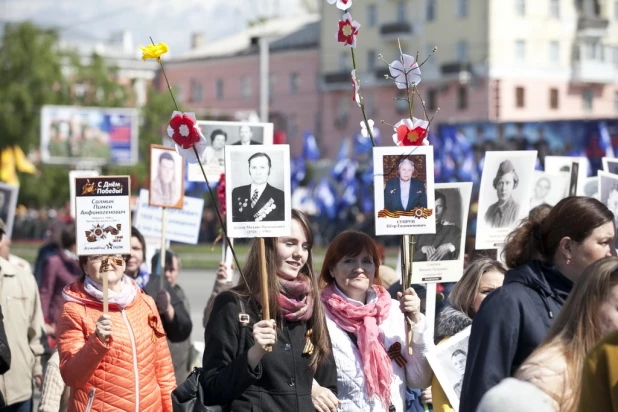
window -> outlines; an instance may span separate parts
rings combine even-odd
[[[291,95],[295,95],[297,93],[299,84],[299,74],[297,73],[291,73],[290,78],[290,93]]]
[[[559,93],[558,89],[554,88],[550,88],[550,108],[553,109],[558,109],[559,107]]]
[[[224,97],[224,80],[222,79],[218,79],[216,82],[216,97],[218,100],[222,100]]]
[[[520,16],[525,16],[525,0],[515,0],[515,10],[517,15]]]
[[[458,62],[467,62],[469,57],[468,56],[468,46],[467,42],[462,40],[457,43],[457,58]]]
[[[586,110],[591,111],[593,107],[593,102],[594,94],[592,89],[584,89],[582,92],[583,108]]]
[[[463,110],[467,109],[468,105],[468,91],[467,86],[458,86],[457,95],[457,107],[459,110]]]
[[[428,21],[432,21],[436,19],[436,1],[438,0],[427,0],[427,11],[426,20]]]
[[[468,11],[468,0],[457,0],[457,17],[459,18],[463,18],[467,17]]]
[[[524,40],[517,40],[515,44],[515,60],[522,63],[525,62],[526,52],[526,44]]]
[[[406,22],[406,2],[404,1],[399,1],[397,5],[397,22],[401,23]]]
[[[193,79],[191,81],[191,101],[195,103],[201,102],[203,98],[202,92],[203,94],[203,92],[201,83],[197,80]]]
[[[246,76],[241,79],[241,96],[246,99],[250,97],[251,95],[251,79],[247,76]]]
[[[550,0],[550,16],[557,19],[560,18],[560,0]]]
[[[525,91],[524,87],[519,86],[521,87],[516,87],[515,91],[516,97],[516,107],[519,108],[524,108],[525,106]]]
[[[378,23],[377,20],[377,8],[375,4],[372,4],[367,6],[367,15],[368,27],[376,27]]]
[[[616,91],[614,95],[614,109],[617,114],[618,112],[618,91]]]
[[[340,72],[345,72],[350,70],[349,65],[350,59],[351,59],[349,50],[345,52],[341,52],[340,56],[339,57],[339,62]]]
[[[288,117],[288,137],[293,138],[298,136],[298,122],[297,115],[295,114],[289,114]]]
[[[367,71],[372,72],[376,70],[376,66],[377,58],[375,50],[368,50],[367,55]]]
[[[560,45],[558,41],[551,41],[549,44],[549,59],[550,63],[559,63],[560,59],[559,51]]]
[[[426,107],[428,111],[433,112],[438,109],[437,108],[437,102],[438,90],[436,89],[429,89],[427,93],[427,102]]]

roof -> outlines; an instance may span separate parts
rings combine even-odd
[[[319,41],[319,14],[307,14],[299,16],[274,19],[226,37],[208,43],[203,46],[176,56],[171,62],[234,56],[253,53],[259,51],[255,41],[262,36],[271,39],[270,50],[279,50],[317,46]]]

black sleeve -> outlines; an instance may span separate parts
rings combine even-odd
[[[333,353],[331,347],[330,353],[323,363],[319,364],[316,370],[314,378],[317,383],[321,386],[330,389],[337,397],[337,369]]]
[[[182,342],[186,340],[190,337],[192,329],[192,323],[190,315],[182,301],[171,286],[166,281],[166,291],[170,294],[171,304],[174,309],[175,314],[173,319],[170,321],[166,321],[165,316],[161,316],[162,320],[162,324],[168,339],[172,342]]]
[[[483,302],[473,321],[469,343],[467,360],[460,401],[460,412],[475,412],[484,394],[504,379],[510,376],[513,362],[517,350],[520,321],[520,315],[518,302],[508,290],[501,288],[490,294]]]
[[[212,312],[205,329],[205,345],[203,357],[203,373],[201,377],[201,383],[204,393],[206,406],[217,405],[228,405],[233,401],[238,398],[253,384],[261,377],[261,362],[255,370],[251,370],[248,361],[248,349],[239,354],[239,345],[240,327],[238,318],[239,310],[237,298],[230,292],[223,292],[216,297],[213,306]],[[251,334],[252,326],[248,325],[245,334]]]
[[[395,207],[392,200],[393,196],[390,194],[389,190],[391,190],[391,180],[388,180],[385,186],[384,193],[384,208],[389,211],[393,212],[395,208]],[[399,195],[398,192],[397,195]]]
[[[3,319],[2,310],[0,306],[0,375],[5,373],[10,369],[11,361],[11,354],[4,326]]]

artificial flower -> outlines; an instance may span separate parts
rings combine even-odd
[[[429,144],[426,138],[427,134],[427,129],[429,125],[429,121],[414,118],[412,119],[402,119],[394,126],[395,134],[393,134],[393,141],[398,146],[416,146],[427,145]]]
[[[405,89],[409,86],[418,85],[421,80],[421,71],[414,57],[404,54],[402,54],[399,60],[394,61],[390,64],[389,69],[391,77],[395,78],[395,83],[399,89]]]
[[[336,36],[338,42],[351,47],[356,48],[356,37],[358,34],[358,30],[360,26],[359,22],[354,21],[350,13],[349,12],[344,14],[339,22],[339,27],[338,32]]]
[[[353,88],[353,99],[358,105],[360,108],[361,104],[359,92],[360,88],[357,80],[358,80],[356,76],[355,69],[351,71],[351,77]]]
[[[167,130],[168,134],[175,142],[177,151],[182,157],[186,158],[189,163],[197,163],[202,156],[206,148],[206,140],[196,122],[196,118],[194,113],[182,113],[178,111],[174,111]],[[195,151],[197,151],[197,158]]]
[[[160,56],[168,52],[169,48],[165,43],[159,43],[153,44],[144,47],[139,46],[143,53],[142,58],[144,61],[148,59],[155,59],[160,60]]]
[[[219,184],[217,188],[217,195],[219,203],[219,210],[221,215],[224,216],[226,213],[226,177],[224,172],[220,176]]]
[[[373,136],[374,132],[374,122],[372,119],[368,119],[367,122],[369,126],[369,130],[368,131],[367,126],[367,125],[365,121],[361,121],[360,123],[361,127],[361,135],[366,138],[369,138],[369,132],[370,131]]]
[[[344,11],[348,9],[352,6],[352,0],[325,0],[330,4],[335,4],[336,2],[336,7]]]

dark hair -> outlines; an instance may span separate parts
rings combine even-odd
[[[269,168],[271,168],[271,160],[269,156],[266,153],[260,152],[253,154],[248,160],[249,165],[254,158],[263,157],[267,158],[268,162]]]
[[[76,227],[74,223],[70,223],[63,228],[61,234],[61,244],[64,249],[68,249],[76,244]]]
[[[213,131],[210,136],[211,140],[211,143],[213,143],[216,136],[219,135],[224,135],[226,142],[228,137],[227,134],[227,133],[220,129],[217,129]]]
[[[146,256],[146,243],[144,238],[140,231],[135,227],[133,225],[131,228],[131,237],[136,237],[140,243],[143,251],[142,261],[144,261]]]
[[[445,195],[441,192],[437,191],[435,191],[435,201],[441,200],[443,201],[443,205],[445,208],[447,204]]]
[[[552,263],[561,241],[564,237],[568,237],[579,243],[585,239],[598,227],[608,222],[613,222],[614,214],[602,203],[598,200],[590,197],[573,196],[563,199],[550,210],[546,217],[541,216],[531,216],[526,219],[513,231],[508,235],[504,251],[505,262],[508,267],[514,268],[536,259],[542,259]]]
[[[354,257],[365,251],[371,255],[375,266],[375,273],[374,284],[381,285],[381,281],[379,277],[379,268],[381,261],[379,252],[375,242],[370,236],[365,233],[353,230],[349,230],[339,234],[333,239],[326,252],[320,275],[320,287],[323,288],[335,282],[335,280],[330,272],[337,264],[341,259],[347,256]]]
[[[157,273],[157,267],[160,266],[160,254],[161,256],[160,250],[155,253],[151,259],[151,273]],[[178,258],[177,254],[170,250],[165,250],[165,262],[164,267],[171,267],[173,264],[173,258]]]
[[[461,349],[457,349],[451,354],[451,358],[455,357],[455,356],[460,354],[464,356],[465,357],[467,357],[467,353],[463,350]]]
[[[544,203],[535,207],[529,211],[528,218],[534,221],[538,221],[540,222],[546,218],[549,214],[553,207],[547,204]]]
[[[167,151],[166,151],[162,153],[159,158],[159,163],[160,163],[165,159],[172,160],[170,161],[174,162],[174,159],[171,154]]]

